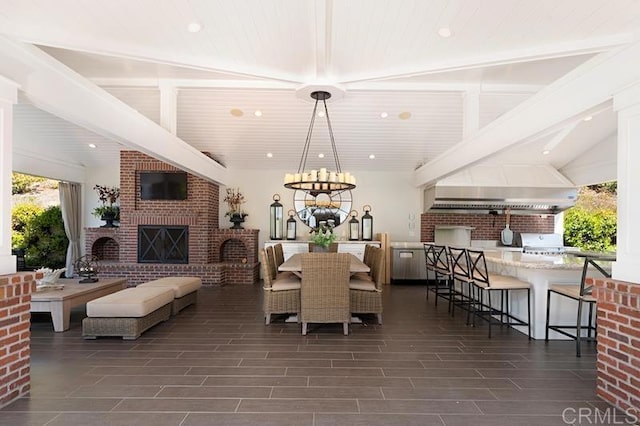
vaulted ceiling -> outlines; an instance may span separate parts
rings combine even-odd
[[[319,88],[333,93],[328,108],[343,170],[423,171],[416,180],[419,185],[479,161],[545,163],[561,170],[616,134],[616,116],[609,101],[601,96],[558,114],[557,120],[541,120],[539,126],[495,145],[484,141],[493,138],[490,128],[530,122],[536,108],[526,108],[570,76],[590,72],[598,58],[636,43],[640,22],[639,0],[238,0],[106,0],[0,0],[0,74],[20,84],[20,99],[14,110],[14,151],[20,155],[53,159],[76,167],[93,167],[116,160],[120,149],[139,149],[215,180],[224,181],[224,169],[296,169],[314,108],[308,93]],[[320,165],[318,153],[330,154],[326,125],[321,117],[315,123],[309,165]],[[456,153],[475,141],[481,145],[476,155],[458,163]],[[218,174],[207,172],[209,157],[196,158],[205,151],[224,166]],[[200,32],[187,31],[190,23],[199,23]],[[67,92],[54,91],[64,83]]]

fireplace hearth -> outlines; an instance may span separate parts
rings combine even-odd
[[[138,263],[157,263],[180,264],[187,264],[189,260],[188,257],[189,250],[188,243],[188,226],[159,226],[139,225],[138,230]]]

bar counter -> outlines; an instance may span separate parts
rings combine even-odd
[[[540,255],[509,251],[485,250],[485,256],[488,268],[490,272],[514,277],[532,284],[532,337],[536,339],[544,339],[545,333],[547,290],[550,284],[579,284],[584,263],[584,254],[580,253],[559,255]],[[577,304],[567,298],[552,297],[551,323],[576,324]],[[516,317],[526,320],[526,296],[520,296],[514,293],[512,297],[511,311]],[[550,339],[567,339],[569,338],[551,330]],[[520,331],[526,334],[526,327],[515,326]],[[611,261],[603,263],[610,270]],[[600,278],[599,274],[592,274]]]

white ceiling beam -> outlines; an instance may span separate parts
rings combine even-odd
[[[640,41],[607,53],[603,53],[589,60],[481,129],[476,135],[459,143],[441,155],[416,170],[414,174],[414,182],[417,186],[430,185],[447,176],[538,134],[543,131],[575,117],[610,100],[614,94],[623,88],[640,80]]]
[[[161,81],[159,86],[160,90],[160,125],[173,135],[177,135],[177,95],[178,91],[176,87],[170,83],[165,81]]]
[[[140,151],[207,180],[223,184],[227,183],[227,170],[214,161],[113,96],[35,47],[0,36],[0,56],[4,57],[0,64],[0,74],[15,81],[21,85],[21,89],[34,105],[59,117],[116,141],[132,149]]]
[[[558,43],[516,50],[496,52],[488,55],[480,56],[467,56],[463,58],[456,58],[442,63],[426,63],[422,65],[413,65],[409,67],[400,67],[385,73],[363,73],[346,76],[337,83],[342,84],[352,83],[375,80],[384,80],[415,77],[432,74],[506,65],[527,62],[552,59],[563,57],[600,53],[633,42],[634,38],[632,34],[622,34],[618,35],[563,43]]]
[[[92,42],[86,42],[82,45],[68,44],[53,44],[46,40],[20,39],[24,43],[69,50],[91,54],[108,56],[110,57],[178,67],[200,71],[220,73],[240,77],[264,79],[301,84],[302,83],[297,77],[291,74],[268,72],[257,72],[255,68],[245,67],[234,63],[233,67],[218,63],[211,57],[205,60],[174,52],[169,55],[163,52],[153,52],[146,46],[144,52],[131,51],[125,46],[116,45],[98,50],[90,49],[84,46],[105,46],[105,40],[96,40]]]

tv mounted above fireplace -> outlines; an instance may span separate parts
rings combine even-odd
[[[140,172],[140,200],[183,200],[187,199],[187,173],[183,172]]]

